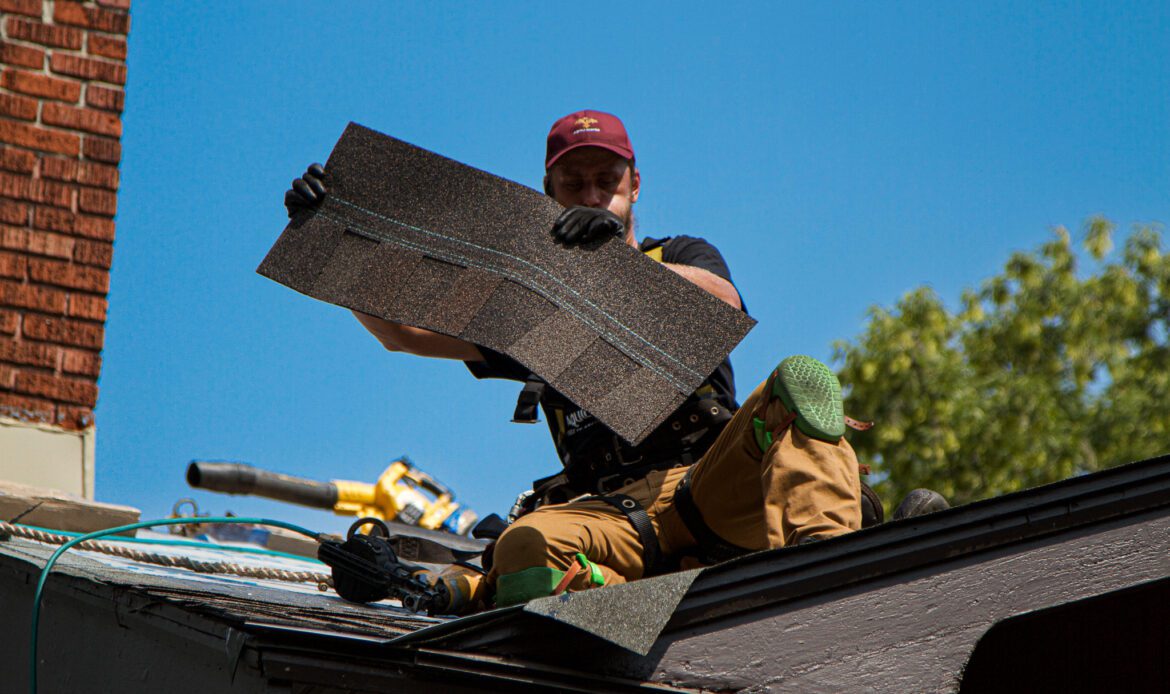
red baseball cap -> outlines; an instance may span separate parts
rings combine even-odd
[[[562,156],[569,151],[582,147],[599,147],[613,152],[629,160],[634,160],[634,153],[625,128],[621,120],[612,114],[591,110],[582,110],[563,117],[555,122],[550,130],[547,140],[546,157],[546,171]]]

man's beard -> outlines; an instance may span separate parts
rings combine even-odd
[[[627,236],[633,233],[635,226],[635,219],[631,203],[622,214],[617,215],[623,223],[625,227]]]

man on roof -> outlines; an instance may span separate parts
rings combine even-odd
[[[494,596],[496,604],[511,604],[553,593],[627,581],[675,568],[683,554],[710,563],[748,552],[836,536],[861,527],[861,494],[857,459],[846,439],[839,384],[828,367],[809,357],[786,358],[739,408],[736,402],[731,364],[726,360],[659,428],[634,447],[507,355],[452,337],[354,312],[360,322],[389,350],[464,361],[476,378],[503,378],[526,382],[514,419],[534,421],[536,402],[543,410],[564,469],[533,484],[533,491],[497,543],[486,581],[459,566],[437,578],[451,594],[450,612],[466,612]],[[640,175],[627,131],[617,116],[585,109],[555,121],[547,138],[544,191],[566,208],[549,232],[566,246],[616,236],[709,293],[739,309],[745,308],[720,252],[704,239],[686,236],[636,240],[633,207],[640,194]],[[325,169],[314,163],[285,195],[289,216],[318,205],[327,193]]]

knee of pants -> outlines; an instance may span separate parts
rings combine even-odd
[[[538,528],[529,525],[519,524],[508,528],[497,541],[493,558],[493,570],[496,574],[504,575],[530,568],[547,566],[561,568],[556,566],[558,562],[551,561],[549,541]]]

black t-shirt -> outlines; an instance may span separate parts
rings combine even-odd
[[[653,432],[638,447],[631,446],[593,416],[550,387],[545,387],[540,403],[562,462],[567,466],[570,460],[576,465],[602,451],[613,452],[621,463],[643,465],[676,456],[680,445],[678,435],[671,435],[671,417]],[[644,238],[639,249],[654,256],[661,247],[661,262],[702,268],[731,283],[730,271],[719,251],[704,239],[686,236],[659,239]],[[715,400],[730,413],[739,407],[735,397],[733,370],[729,360],[725,359],[678,411],[686,410],[689,404],[700,399]],[[499,378],[521,381],[528,380],[532,375],[528,369],[510,357],[480,346],[484,361],[465,363],[475,378]],[[713,435],[686,442],[703,448],[692,452],[697,458],[714,439]]]

